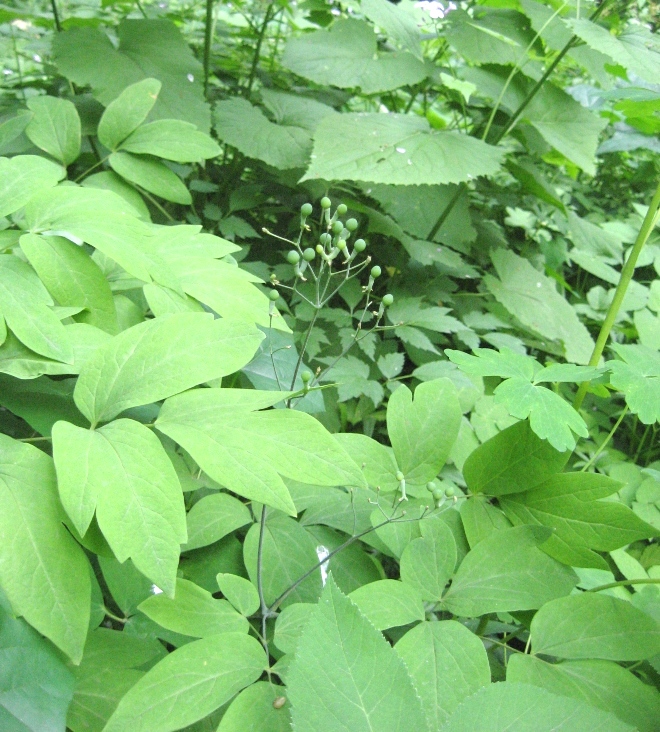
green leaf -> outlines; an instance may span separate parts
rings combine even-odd
[[[603,501],[597,500],[611,495],[621,487],[620,483],[604,475],[593,473],[576,472],[558,474],[535,486],[532,490],[503,498],[500,503],[508,518],[515,524],[541,524],[553,529],[553,534],[543,546],[544,552],[571,566],[606,568],[604,561],[590,550],[610,551],[643,538],[648,538],[657,535],[656,530],[641,520],[626,506],[616,501]]]
[[[612,715],[588,705],[583,701],[553,694],[545,690],[527,684],[504,682],[485,687],[464,701],[458,708],[448,723],[442,728],[443,732],[548,732],[634,732],[634,728],[625,724]]]
[[[54,732],[65,727],[66,712],[73,695],[74,681],[73,676],[52,645],[20,618],[13,618],[0,604],[0,655],[2,662],[0,669],[0,722],[7,732]]]
[[[102,732],[108,720],[115,710],[122,697],[144,676],[144,672],[135,669],[109,668],[103,668],[87,673],[84,669],[78,672],[74,697],[68,711],[66,720],[68,727],[74,732]]]
[[[224,633],[190,643],[174,651],[148,671],[124,696],[103,732],[120,732],[144,730],[151,732],[173,732],[204,717],[232,698],[236,693],[258,679],[264,670],[267,661],[260,643],[246,634]]]
[[[547,541],[551,531],[543,527],[521,526],[495,531],[473,547],[461,564],[443,600],[445,607],[456,615],[477,616],[495,612],[536,609],[553,599],[570,593],[577,582],[577,576],[572,570],[547,556],[537,547]]]
[[[53,459],[35,447],[0,434],[0,584],[16,613],[23,616],[34,628],[51,640],[76,663],[81,659],[90,616],[90,581],[89,566],[83,551],[63,525],[65,516],[58,499]]]
[[[179,120],[171,120],[159,120],[140,126],[121,143],[121,149],[130,153],[147,154],[182,163],[187,162],[198,162],[218,156],[222,150],[212,138],[196,129],[195,125]]]
[[[473,493],[484,493],[491,496],[498,496],[530,490],[563,469],[571,455],[568,451],[560,452],[555,449],[546,441],[539,438],[532,430],[527,420],[512,425],[488,440],[471,453],[463,467],[463,473],[469,489]]]
[[[532,381],[541,367],[536,360],[524,354],[515,352],[508,348],[503,348],[498,351],[488,348],[475,348],[472,355],[456,350],[446,349],[444,354],[465,373],[477,376],[498,376],[502,378],[517,378]]]
[[[154,594],[139,605],[138,610],[166,629],[185,635],[201,638],[223,633],[248,633],[248,622],[233,609],[227,601],[214,599],[210,592],[185,579],[177,578],[174,597],[170,598],[163,594]]]
[[[450,529],[443,521],[433,521],[433,530],[428,532],[425,536],[411,541],[402,552],[400,563],[400,573],[402,581],[416,590],[424,601],[439,602],[442,598],[447,582],[453,574],[456,566],[457,558],[456,542]]]
[[[426,77],[427,71],[422,62],[409,53],[391,52],[378,52],[376,35],[369,24],[356,19],[343,19],[335,22],[329,30],[318,30],[296,38],[290,38],[287,43],[282,61],[283,65],[295,73],[316,83],[335,86],[341,88],[360,88],[363,94],[372,94],[418,83]]]
[[[58,181],[66,176],[66,172],[63,167],[41,157],[30,155],[20,155],[10,159],[2,157],[0,159],[0,216],[6,216],[21,208],[40,190],[57,185]]]
[[[275,621],[274,642],[278,649],[285,653],[290,654],[294,653],[299,639],[302,632],[311,615],[315,609],[315,604],[309,603],[295,603],[287,606],[280,612]]]
[[[182,180],[169,168],[160,161],[137,156],[127,152],[119,152],[111,153],[109,160],[110,165],[116,173],[129,182],[149,192],[166,200],[185,205],[190,205],[192,201],[191,195]]]
[[[173,596],[180,544],[186,540],[185,512],[181,488],[175,471],[157,436],[142,424],[128,419],[119,419],[97,430],[85,430],[65,422],[58,422],[53,428],[53,450],[61,500],[78,531],[84,535],[95,511],[99,526],[118,560],[123,563],[130,556],[137,568],[168,595]]]
[[[617,345],[612,346],[622,360],[609,361],[606,365],[611,372],[610,381],[613,386],[623,392],[628,406],[631,412],[638,415],[641,422],[645,424],[652,424],[660,420],[660,356],[657,351],[641,345]]]
[[[581,594],[558,598],[544,605],[535,615],[531,625],[532,647],[535,654],[540,653],[570,659],[582,659],[591,658],[616,661],[634,661],[650,658],[660,651],[660,625],[650,616],[635,607],[627,601],[608,595],[586,592]]]
[[[287,703],[276,708],[274,704],[275,700],[286,695],[286,688],[262,680],[245,689],[234,699],[225,713],[216,732],[244,732],[248,730],[252,732],[290,732],[291,728],[290,705]]]
[[[395,650],[404,661],[420,697],[430,730],[439,730],[463,700],[482,687],[490,684],[491,674],[487,655],[482,641],[462,624],[452,620],[436,622],[423,622],[407,632],[395,645]]]
[[[363,474],[369,486],[373,488],[379,487],[384,492],[396,491],[399,486],[396,476],[398,469],[392,450],[366,435],[355,433],[339,433],[333,436],[352,458],[356,464],[360,466]]]
[[[398,466],[403,473],[406,481],[416,485],[424,484],[435,478],[444,464],[457,437],[460,425],[461,411],[456,388],[449,379],[443,378],[419,384],[416,388],[414,402],[412,392],[404,385],[399,386],[390,398],[387,410],[387,422],[388,432]]]
[[[21,135],[32,117],[32,113],[27,110],[19,110],[16,115],[4,120],[0,125],[0,149],[4,149]]]
[[[216,578],[220,590],[225,597],[238,612],[247,617],[256,613],[260,605],[259,595],[254,585],[250,582],[242,577],[233,574],[223,573],[219,573]]]
[[[146,78],[127,87],[113,100],[107,106],[99,122],[97,133],[100,141],[104,146],[113,151],[135,130],[143,123],[157,101],[162,86],[161,82],[153,78]]]
[[[348,597],[359,609],[362,614],[379,630],[406,625],[424,619],[424,608],[421,597],[417,590],[408,584],[396,580],[386,579],[364,585],[351,593]]]
[[[311,537],[300,524],[287,516],[273,512],[267,519],[263,539],[262,570],[263,592],[266,603],[270,605],[286,590],[310,570],[315,569],[283,602],[284,607],[293,603],[316,602],[321,592],[322,586],[320,568],[315,568],[319,560],[316,551],[316,546]],[[257,567],[258,541],[260,528],[258,524],[253,524],[244,541],[243,550],[245,565],[251,580],[256,586],[257,580]]]
[[[499,508],[493,505],[482,495],[474,495],[464,502],[460,509],[461,522],[470,546],[473,547],[494,532],[511,527],[510,522]]]
[[[186,449],[205,472],[216,481],[242,496],[265,503],[295,516],[295,508],[280,474],[303,483],[328,486],[343,485],[364,486],[364,479],[358,467],[318,421],[303,412],[282,409],[259,412],[253,410],[271,406],[289,395],[285,392],[266,392],[226,389],[192,391],[168,400],[163,406],[155,426]]]
[[[421,60],[423,60],[421,49],[422,34],[414,16],[407,7],[392,4],[386,5],[378,0],[361,0],[360,7],[362,13],[387,34],[390,39],[396,42],[398,46],[408,51]]]
[[[99,556],[99,563],[106,583],[114,601],[126,617],[135,615],[139,604],[153,593],[153,583],[137,570],[133,562],[129,559],[120,564],[114,557]]]
[[[280,170],[304,167],[308,161],[312,146],[310,134],[300,126],[277,124],[270,121],[262,111],[244,99],[238,97],[220,101],[216,106],[214,111],[215,127],[218,137],[226,143],[235,147],[246,156],[260,160]]]
[[[188,551],[214,543],[239,528],[253,521],[246,505],[226,493],[215,493],[205,496],[195,503],[187,515],[188,542],[181,549]]]
[[[28,100],[27,105],[33,115],[25,130],[27,136],[33,144],[46,152],[66,167],[76,160],[80,154],[81,138],[81,121],[75,106],[70,100],[47,96],[36,96]]]
[[[312,163],[301,181],[317,179],[363,181],[377,183],[407,185],[457,183],[484,175],[491,175],[499,169],[502,151],[469,136],[453,132],[432,130],[426,120],[415,115],[363,113],[345,113],[340,116],[332,115],[321,121],[315,133]]]
[[[252,326],[242,322],[233,322],[229,319],[215,320],[207,314],[179,313],[144,322],[121,333],[97,351],[83,369],[73,395],[78,407],[93,424],[111,419],[128,408],[155,402],[197,385],[232,373],[249,361],[263,336]]]
[[[114,335],[118,331],[117,316],[110,286],[98,266],[84,250],[63,237],[24,234],[20,240],[21,249],[54,299],[62,306],[82,306],[86,310],[74,317],[79,322],[87,323]]]
[[[330,576],[322,596],[300,638],[295,657],[287,672],[287,686],[292,706],[293,728],[303,730],[326,730],[334,732],[419,732],[427,727],[420,701],[404,663],[395,651],[347,597],[338,590]]]
[[[102,627],[91,631],[88,635],[84,650],[81,666],[89,669],[93,667],[99,669],[109,666],[117,668],[136,668],[142,666],[157,657],[161,659],[165,654],[165,649],[157,640],[132,636],[125,632],[112,630]]]
[[[660,713],[660,694],[655,688],[644,683],[631,672],[610,661],[591,660],[566,661],[556,664],[551,664],[534,656],[522,654],[512,654],[507,665],[507,680],[531,684],[556,694],[581,700],[612,714],[642,732],[654,732]]]
[[[120,22],[117,31],[119,46],[115,47],[108,36],[99,29],[88,26],[70,29],[53,37],[53,52],[55,63],[62,74],[80,86],[91,85],[94,96],[104,105],[109,105],[126,87],[146,78],[154,78],[162,82],[162,88],[150,115],[150,119],[180,119],[194,124],[203,132],[208,133],[210,125],[210,112],[203,95],[202,68],[178,29],[171,21],[162,19],[131,19]],[[100,57],[104,63],[97,63]]]
[[[8,325],[20,341],[30,349],[44,356],[67,363],[73,363],[73,351],[65,328],[51,308],[53,302],[44,286],[32,268],[15,255],[0,255],[0,308]]]

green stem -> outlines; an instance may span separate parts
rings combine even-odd
[[[204,75],[204,91],[205,97],[208,97],[208,87],[210,68],[210,60],[213,31],[213,4],[214,0],[206,0],[205,32],[204,39],[203,71]]]
[[[51,5],[55,26],[58,33],[63,31],[56,3],[56,0],[51,0]]]
[[[617,420],[612,429],[593,455],[580,471],[585,473],[588,469],[595,461],[605,448],[612,438],[628,411],[628,406],[626,406]],[[635,460],[632,462],[636,462],[636,458]]]
[[[442,212],[427,237],[428,242],[433,242],[435,236],[447,219],[461,196],[467,188],[467,183],[460,183],[454,195],[446,207]]]
[[[597,592],[622,586],[644,584],[660,584],[660,578],[641,578],[637,579],[623,580],[609,583],[585,590],[587,592]]]
[[[53,437],[47,436],[36,436],[38,437],[24,438],[17,438],[17,441],[19,441],[28,443],[46,441],[51,441]]]
[[[245,98],[250,99],[252,89],[254,82],[259,61],[263,42],[267,28],[273,16],[273,2],[268,7],[261,27],[260,28],[257,41],[247,85],[245,91]]]
[[[632,279],[638,258],[656,223],[660,206],[660,182],[659,182],[634,244],[621,272],[620,278],[612,300],[601,328],[588,365],[595,367],[598,365],[630,283]],[[576,395],[573,406],[577,411],[582,404],[590,382],[583,382],[580,386]]]

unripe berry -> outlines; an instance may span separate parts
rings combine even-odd
[[[437,484],[433,481],[429,481],[426,485],[426,487],[429,492],[433,492],[437,487]]]
[[[349,218],[346,222],[345,226],[347,230],[352,231],[350,232],[355,231],[358,227],[358,223],[356,219],[354,218]]]
[[[366,248],[366,242],[362,239],[357,239],[354,244],[354,248],[356,252],[363,252]]]
[[[345,250],[347,245],[345,240],[343,239],[339,239],[336,244],[337,248],[341,251]]]
[[[301,374],[301,378],[304,383],[308,383],[312,378],[312,373],[308,370],[303,370]]]
[[[332,228],[332,232],[335,234],[339,234],[343,231],[344,227],[343,222],[342,222],[338,220],[333,223]]]
[[[342,203],[337,206],[337,214],[341,216],[343,216],[347,211],[347,207],[346,205]]]
[[[394,298],[392,294],[387,294],[382,298],[382,302],[385,307],[388,307],[392,305],[394,301]]]
[[[324,209],[329,209],[331,205],[331,200],[327,197],[323,197],[320,202],[321,208]]]
[[[399,482],[405,479],[405,477],[404,475],[401,471],[397,471],[396,475],[395,476],[397,481],[399,481]]]
[[[297,264],[300,260],[300,255],[297,251],[293,250],[290,250],[287,254],[286,258],[289,263],[293,265]]]
[[[327,246],[331,243],[332,238],[330,234],[328,233],[322,233],[319,238],[320,242],[322,245]]]
[[[455,494],[455,490],[453,486],[448,485],[445,489],[444,494],[448,497],[453,497]]]
[[[324,251],[324,247],[320,244],[319,243],[316,247],[316,252],[320,254],[322,254]]]
[[[313,209],[312,205],[310,203],[306,203],[301,206],[301,214],[303,217],[307,217],[312,214]]]
[[[274,302],[279,299],[279,294],[277,290],[270,290],[268,294],[268,297],[270,301]]]
[[[313,248],[306,248],[303,252],[303,259],[308,262],[312,262],[315,257],[315,252]]]
[[[432,491],[432,495],[435,501],[438,502],[443,500],[445,496],[444,490],[440,488],[437,488]]]
[[[382,271],[380,267],[380,266],[377,265],[372,268],[370,273],[372,278],[376,279],[381,275]]]

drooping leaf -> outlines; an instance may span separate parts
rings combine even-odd
[[[53,428],[53,449],[61,500],[78,531],[84,535],[95,511],[99,526],[118,560],[123,562],[130,557],[137,568],[166,593],[173,597],[180,544],[186,541],[185,512],[180,484],[171,462],[155,434],[138,422],[121,418],[97,430],[85,430],[65,422],[58,422]]]
[[[499,169],[502,151],[469,136],[453,132],[432,130],[426,120],[415,115],[362,113],[345,113],[327,117],[320,122],[315,133],[312,162],[302,181],[321,178],[327,180],[348,180],[400,185],[440,184],[457,183],[484,175],[491,175]]]
[[[256,613],[259,608],[260,604],[259,596],[254,584],[242,577],[228,573],[219,573],[216,578],[220,590],[225,597],[237,611],[246,617]]]
[[[577,582],[577,576],[572,570],[547,556],[538,547],[548,540],[551,532],[544,527],[530,526],[522,526],[495,531],[472,548],[459,567],[451,586],[443,598],[444,606],[456,615],[473,616],[494,612],[535,609],[540,607],[550,600],[568,594]]]
[[[332,730],[336,732],[419,732],[427,727],[420,700],[404,664],[396,652],[360,612],[354,604],[340,592],[330,576],[320,600],[300,638],[295,657],[287,673],[287,688],[292,707],[293,727],[306,730]]]
[[[127,730],[157,732],[172,732],[205,717],[231,698],[239,691],[258,679],[267,663],[263,649],[257,640],[245,634],[225,633],[189,643],[168,655],[145,674],[125,695],[105,727],[103,732],[123,732]]]
[[[108,105],[127,87],[146,78],[156,78],[163,84],[158,99],[151,112],[150,119],[178,119],[193,123],[203,132],[208,133],[210,125],[210,111],[203,97],[201,64],[196,60],[177,27],[171,21],[162,19],[129,19],[121,22],[118,27],[119,47],[115,48],[108,36],[99,29],[88,26],[73,28],[55,36],[53,40],[54,60],[61,73],[75,83],[83,86],[90,85],[96,98],[103,104]],[[98,58],[103,58],[103,64],[98,63]]]
[[[157,401],[207,381],[221,377],[233,372],[249,361],[263,336],[255,327],[243,322],[233,322],[229,319],[215,320],[207,314],[179,313],[141,323],[121,333],[96,352],[83,369],[74,392],[76,404],[92,423],[110,420],[125,409]]]
[[[407,7],[392,4],[386,5],[378,0],[361,0],[360,9],[375,25],[383,30],[397,45],[411,53],[418,58],[422,59],[421,46],[422,35],[414,16]]]
[[[0,433],[0,564],[0,584],[16,613],[23,616],[30,624],[54,643],[77,663],[81,658],[90,616],[90,578],[88,562],[83,551],[63,525],[65,516],[58,499],[56,482],[52,459],[34,446],[16,441]]]
[[[191,195],[182,180],[169,168],[160,161],[145,157],[138,156],[127,152],[118,151],[111,154],[109,162],[114,171],[127,181],[149,192],[166,200],[188,206],[192,201]]]
[[[25,130],[26,134],[33,144],[46,152],[66,167],[76,160],[80,153],[81,137],[81,125],[80,118],[74,104],[70,100],[49,96],[36,96],[28,100],[27,105],[33,115]]]
[[[182,163],[187,162],[197,162],[214,157],[220,154],[221,150],[215,141],[206,134],[197,130],[193,124],[179,120],[171,120],[158,120],[140,126],[135,130],[121,143],[120,148],[125,151],[130,153],[150,155]]]
[[[162,86],[161,82],[153,78],[146,78],[127,87],[114,99],[108,104],[99,122],[97,133],[100,141],[104,146],[113,151],[138,127],[143,123],[157,101]]]
[[[228,534],[252,521],[250,513],[246,505],[233,497],[225,493],[216,493],[205,496],[193,505],[187,516],[188,541],[182,549],[188,551],[208,545],[218,541]]]
[[[395,649],[404,661],[421,699],[429,729],[438,731],[462,701],[482,687],[490,684],[491,674],[487,655],[481,640],[460,623],[451,621],[423,622],[407,632],[395,645]]]
[[[290,732],[291,728],[290,705],[286,703],[275,706],[274,702],[281,698],[286,700],[286,688],[267,682],[260,681],[243,690],[232,702],[224,714],[216,732],[243,732],[248,729],[252,732]]]
[[[614,345],[614,349],[621,359],[607,362],[607,366],[611,372],[610,381],[613,386],[624,393],[628,407],[633,413],[638,415],[641,422],[645,424],[652,424],[660,420],[660,357],[657,351],[642,345]]]
[[[350,599],[376,628],[382,630],[393,627],[403,626],[416,621],[424,620],[424,609],[422,598],[417,589],[408,584],[396,580],[386,579],[366,584],[349,594]]]
[[[533,651],[568,659],[584,659],[591,658],[616,661],[635,661],[652,657],[660,651],[660,624],[649,615],[634,607],[630,602],[614,597],[593,592],[586,592],[581,594],[558,598],[547,603],[537,612],[531,624],[532,644]]]

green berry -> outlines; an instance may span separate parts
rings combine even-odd
[[[356,252],[363,252],[366,248],[366,242],[362,239],[357,239],[354,244],[354,248]]]
[[[270,290],[268,294],[268,297],[270,301],[274,302],[278,300],[279,298],[279,294],[277,290]]]
[[[337,213],[338,215],[343,216],[347,211],[347,206],[343,203],[338,205],[337,209]]]
[[[445,489],[444,494],[448,497],[452,497],[454,496],[456,491],[455,490],[453,486],[448,485]]]
[[[341,251],[345,250],[347,245],[345,240],[343,239],[339,239],[336,244],[337,248]]]
[[[396,480],[400,482],[404,480],[405,478],[404,474],[400,471],[397,471],[396,476],[395,474]]]
[[[297,264],[300,260],[300,255],[296,250],[292,250],[287,253],[286,258],[289,263],[293,265]]]
[[[445,494],[442,488],[437,488],[432,491],[432,495],[435,501],[441,501],[445,498]]]
[[[312,214],[313,209],[312,205],[310,203],[306,203],[301,206],[301,214],[303,217],[307,217]]]
[[[382,271],[380,266],[377,265],[372,268],[370,273],[372,278],[376,279],[381,275]]]
[[[388,307],[392,305],[394,301],[394,298],[392,294],[387,294],[382,298],[382,302],[385,307]]]
[[[304,383],[308,383],[312,378],[312,373],[308,370],[303,370],[301,374],[301,378]]]
[[[315,257],[315,253],[314,249],[310,247],[311,248],[306,248],[303,252],[303,259],[308,262],[312,262]]]
[[[324,251],[324,247],[320,244],[319,243],[316,247],[316,252],[320,254],[322,254]]]
[[[332,238],[330,234],[328,233],[325,233],[321,234],[319,239],[321,244],[324,246],[328,246],[331,242]]]
[[[355,218],[351,218],[347,220],[345,225],[347,230],[352,231],[350,232],[355,231],[358,227],[358,222]]]
[[[433,492],[437,487],[437,484],[433,481],[429,481],[426,485],[426,487],[429,492]]]
[[[329,209],[331,205],[331,200],[326,196],[321,199],[320,204],[322,209]]]
[[[332,228],[332,232],[335,234],[339,234],[343,231],[344,227],[344,223],[338,220],[333,223]]]

